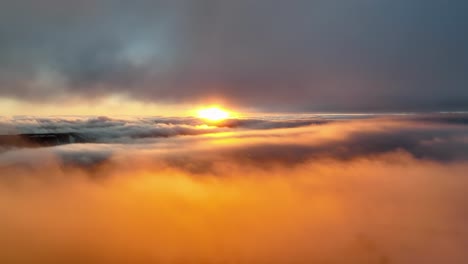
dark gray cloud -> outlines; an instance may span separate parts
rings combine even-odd
[[[275,0],[265,1],[217,1],[209,0],[187,1],[118,1],[88,0],[79,2],[50,0],[42,1],[21,0],[2,3],[0,10],[0,95],[28,100],[44,100],[74,96],[84,97],[123,94],[142,100],[158,102],[183,102],[215,97],[221,97],[238,104],[268,109],[345,111],[384,110],[388,111],[409,110],[467,110],[468,39],[465,33],[468,23],[466,1],[415,0],[379,1],[364,0],[336,1]]]
[[[134,117],[112,118],[104,116],[96,117],[31,117],[25,116],[0,119],[0,146],[46,146],[73,143],[129,143],[138,142],[138,139],[153,138],[163,138],[181,136],[200,135],[220,132],[240,130],[265,130],[279,128],[290,128],[325,124],[332,121],[324,117],[310,115],[306,117],[292,117],[287,119],[259,118],[229,119],[215,123],[207,122],[199,118],[187,117]]]
[[[92,169],[108,162],[122,162],[122,159],[111,161],[117,157],[130,160],[143,158],[166,164],[172,167],[198,174],[211,173],[218,175],[224,174],[225,167],[218,171],[219,164],[232,163],[268,169],[273,165],[296,167],[308,162],[326,159],[342,161],[352,161],[358,159],[372,159],[392,153],[403,153],[419,160],[446,163],[468,161],[468,127],[466,123],[467,114],[434,114],[432,115],[400,115],[367,117],[363,119],[330,120],[323,116],[314,116],[290,118],[282,118],[278,117],[229,120],[216,126],[203,126],[202,120],[191,118],[111,118],[106,117],[86,118],[42,118],[24,117],[3,120],[2,129],[10,129],[14,127],[16,132],[29,133],[24,135],[54,135],[58,137],[64,135],[75,137],[75,142],[59,142],[52,145],[49,139],[42,142],[29,140],[29,144],[15,144],[10,135],[0,136],[0,166],[22,165],[29,167],[42,166],[41,160],[43,155],[47,160],[51,156],[58,158],[63,166],[76,166],[82,168]],[[20,147],[46,147],[28,151]]]
[[[468,126],[464,124],[452,124],[453,120],[465,119],[466,115],[436,115],[431,117],[427,116],[420,116],[381,118],[362,121],[351,121],[336,123],[324,124],[319,130],[335,126],[335,130],[343,130],[347,132],[334,132],[343,135],[338,137],[322,138],[317,133],[316,127],[307,128],[298,132],[293,129],[279,134],[271,134],[267,132],[251,135],[231,136],[231,138],[241,138],[246,141],[239,141],[238,146],[234,145],[227,148],[219,148],[215,152],[207,151],[195,156],[190,153],[178,152],[169,155],[167,160],[171,165],[185,169],[193,173],[207,173],[221,174],[216,169],[216,165],[227,160],[233,160],[237,163],[262,168],[269,170],[273,164],[289,167],[299,166],[305,163],[319,161],[325,159],[345,161],[352,161],[358,159],[380,159],[382,155],[394,153],[404,153],[418,160],[433,161],[444,163],[468,161]],[[245,145],[241,143],[256,139],[261,139],[259,143]],[[373,124],[377,129],[370,128],[365,125]],[[434,119],[442,123],[433,124]],[[357,129],[347,130],[353,127]]]

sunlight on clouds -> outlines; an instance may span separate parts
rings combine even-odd
[[[94,140],[85,144],[72,144],[41,148],[5,148],[0,157],[0,259],[1,263],[168,263],[238,263],[273,264],[296,263],[360,264],[465,263],[467,238],[465,190],[468,183],[466,172],[468,168],[466,115],[434,115],[428,116],[381,117],[370,119],[320,122],[313,116],[308,121],[292,119],[239,119],[220,122],[219,126],[203,124],[203,120],[194,117],[178,118],[147,117],[143,118],[38,118],[24,117],[1,120],[0,127],[15,127],[22,131],[77,131],[94,136]]]
[[[41,115],[45,116],[54,115],[101,115],[105,114],[120,115],[162,115],[167,116],[182,115],[186,114],[189,106],[164,104],[148,103],[130,99],[123,96],[111,96],[98,99],[85,100],[77,98],[58,100],[54,102],[29,102],[6,98],[0,98],[0,112],[4,115]]]
[[[442,242],[453,243],[460,239],[449,232],[429,232],[436,227],[459,225],[456,219],[445,218],[445,211],[457,210],[462,205],[452,193],[461,190],[460,185],[445,181],[440,176],[448,170],[445,165],[417,161],[406,155],[394,154],[372,160],[360,160],[345,162],[329,160],[313,163],[306,163],[294,168],[274,167],[267,170],[257,169],[233,163],[223,169],[223,177],[191,174],[176,167],[142,162],[138,157],[131,158],[131,164],[119,164],[101,171],[108,179],[98,183],[86,178],[81,170],[69,170],[66,176],[43,182],[18,176],[15,191],[0,185],[0,211],[5,217],[0,220],[2,233],[0,258],[27,261],[57,261],[71,259],[89,263],[115,262],[124,259],[133,263],[221,263],[234,260],[240,263],[289,263],[302,261],[324,263],[388,263],[381,260],[403,259],[402,263],[411,263],[411,255],[415,251],[428,250],[422,258],[427,264],[443,260],[453,261],[462,256],[441,248]],[[451,176],[459,183],[467,183],[463,176],[467,164],[452,165]],[[407,186],[417,186],[425,181],[425,189],[411,188]],[[27,235],[22,236],[20,230],[27,226]],[[388,163],[386,159],[400,160],[400,163]],[[411,164],[412,171],[408,173],[406,164]],[[17,250],[30,252],[20,255]]]
[[[227,111],[218,107],[211,107],[207,108],[204,108],[197,111],[198,117],[212,121],[219,121],[227,118],[231,115]]]

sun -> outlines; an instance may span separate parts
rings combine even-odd
[[[215,107],[203,108],[198,110],[197,113],[198,117],[204,119],[211,121],[220,121],[229,118],[230,114],[229,112],[221,108],[214,106]]]

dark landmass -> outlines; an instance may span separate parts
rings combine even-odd
[[[34,134],[28,134],[6,135],[0,135],[0,147],[41,147],[62,145],[66,144],[81,143],[85,143],[90,142],[81,135],[77,133],[36,133]]]

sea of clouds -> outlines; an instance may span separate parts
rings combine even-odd
[[[6,117],[0,118],[0,135],[38,133],[78,133],[87,139],[85,143],[50,146],[0,146],[0,263],[351,263],[464,263],[468,257],[465,249],[468,244],[468,204],[465,195],[468,188],[468,114],[393,115],[306,115],[264,116],[227,120],[216,124],[189,117]]]

